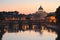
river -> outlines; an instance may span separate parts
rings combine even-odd
[[[48,32],[47,30],[43,30],[41,35],[40,32],[36,32],[33,30],[29,30],[31,31],[28,30],[26,31],[21,31],[14,33],[10,33],[6,32],[3,36],[2,40],[55,40],[57,36],[58,35],[54,32]]]

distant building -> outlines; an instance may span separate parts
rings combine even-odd
[[[47,15],[47,14],[43,9],[41,5],[38,9],[37,13],[36,11],[37,15],[39,15],[39,20],[44,20]]]
[[[38,13],[42,13],[43,11],[43,9],[41,5],[38,9]]]
[[[2,13],[4,17],[3,24],[5,26],[5,30],[6,29],[10,32],[14,32],[18,30],[19,22],[18,23],[19,19],[19,15],[17,11],[12,11],[14,12],[0,12]]]
[[[56,20],[55,13],[53,12],[49,13],[48,14],[46,17],[46,21],[52,24],[55,24],[56,22]]]

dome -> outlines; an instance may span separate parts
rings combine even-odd
[[[38,10],[43,10],[42,6],[40,6]]]

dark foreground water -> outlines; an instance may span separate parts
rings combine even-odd
[[[58,35],[54,32],[49,32],[46,30],[42,30],[42,34],[39,33],[41,32],[36,32],[33,30],[29,31],[29,30],[23,32],[22,30],[20,33],[20,31],[16,33],[10,33],[6,32],[3,36],[2,40],[55,40],[57,36]]]

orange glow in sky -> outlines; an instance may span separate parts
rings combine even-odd
[[[43,7],[44,11],[49,12],[54,12],[59,5],[60,7],[60,0],[0,0],[0,11],[19,11],[21,13],[28,14],[33,13],[37,11],[39,10],[37,9],[41,6],[40,5]]]

